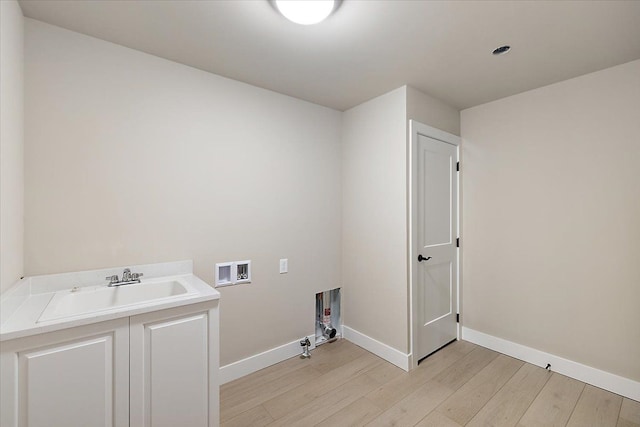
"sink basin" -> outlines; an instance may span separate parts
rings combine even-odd
[[[109,310],[152,302],[156,304],[162,300],[171,300],[192,294],[181,282],[174,280],[159,282],[148,282],[112,287],[102,286],[95,288],[82,288],[57,292],[52,298],[39,318],[37,323]]]

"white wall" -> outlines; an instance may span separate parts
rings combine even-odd
[[[407,96],[407,118],[418,121],[422,123],[439,129],[458,136],[460,135],[460,112],[455,108],[438,99],[432,97],[410,86],[406,86]]]
[[[343,209],[342,224],[343,242],[344,324],[405,354],[409,353],[408,216],[408,119],[416,119],[431,126],[453,133],[459,133],[459,112],[446,104],[406,85],[393,91],[357,106],[343,113],[342,143],[343,147]]]
[[[343,324],[405,353],[408,347],[407,298],[407,281],[406,258],[407,254],[406,209],[406,87],[402,87],[344,112],[342,133],[343,167],[342,171],[343,193],[342,229],[343,253],[342,281],[344,285]]]
[[[24,228],[23,211],[24,184],[23,139],[23,33],[24,19],[19,5],[15,0],[4,1],[0,2],[0,94],[0,174],[0,293],[16,282],[23,274],[23,232]]]
[[[340,112],[264,90],[26,18],[25,249],[25,273],[29,275],[96,268],[105,266],[193,259],[196,274],[213,284],[215,262],[252,259],[253,283],[221,289],[221,365],[226,364],[314,333],[315,292],[340,286],[341,242],[340,238],[341,190]],[[289,274],[279,275],[279,258],[289,258]]]
[[[462,174],[464,193],[463,239],[464,267],[463,320],[464,326],[638,381],[640,377],[640,103],[640,60],[629,63],[462,111]]]

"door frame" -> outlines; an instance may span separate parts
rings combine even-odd
[[[417,240],[415,233],[417,229],[417,188],[417,150],[418,136],[421,135],[456,146],[456,161],[460,161],[460,150],[461,138],[457,136],[413,120],[409,120],[409,157],[408,161],[409,171],[408,177],[409,185],[408,199],[409,205],[408,238],[408,262],[409,292],[409,332],[410,343],[409,370],[416,368],[419,360],[416,354],[418,335],[418,326],[417,287],[414,280],[417,276],[418,265],[415,261],[418,255]],[[457,261],[456,284],[457,292],[456,311],[460,313],[461,263],[461,252],[459,246],[456,251]],[[460,219],[461,208],[460,195],[460,174],[457,181],[457,221],[458,237],[461,238]],[[460,339],[461,324],[457,322],[457,339]]]

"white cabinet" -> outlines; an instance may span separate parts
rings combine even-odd
[[[76,427],[95,426],[129,426],[129,318],[124,318],[5,342],[1,344],[2,403],[0,425],[9,426],[49,427],[54,426]]]
[[[0,367],[2,376],[0,426],[5,427],[76,426],[157,427],[172,426],[215,427],[219,426],[218,357],[218,300],[143,314],[39,335],[2,342]]]

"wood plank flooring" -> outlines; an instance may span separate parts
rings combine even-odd
[[[304,426],[345,427],[352,426],[408,426],[429,427],[492,426],[557,426],[640,427],[640,403],[464,341],[455,342],[424,360],[415,371],[407,373],[344,339],[315,348],[310,359],[293,358],[221,386],[221,427]]]

